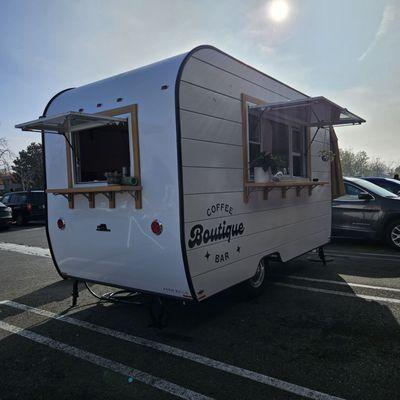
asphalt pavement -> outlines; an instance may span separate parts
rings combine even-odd
[[[43,226],[29,226],[0,232],[0,399],[176,399],[338,399],[400,399],[400,253],[378,243],[368,242],[335,242],[327,247],[328,265],[323,266],[312,253],[285,264],[274,262],[271,266],[267,290],[259,299],[249,300],[236,287],[196,305],[167,304],[168,324],[162,330],[153,325],[147,305],[112,304],[98,301],[80,284],[78,306],[71,307],[71,282],[62,280],[57,273],[49,255]],[[111,289],[94,284],[93,289],[101,294]]]

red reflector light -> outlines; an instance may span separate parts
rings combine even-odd
[[[65,224],[63,220],[63,218],[62,220],[61,218],[57,220],[57,224],[58,228],[62,230],[65,229]]]
[[[163,227],[161,223],[156,219],[157,220],[153,220],[151,224],[151,228],[152,232],[156,235],[160,235],[162,233],[163,229]]]
[[[32,210],[32,204],[28,203],[27,205],[27,209],[30,213]]]

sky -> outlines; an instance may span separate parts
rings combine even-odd
[[[38,118],[52,95],[66,88],[75,87],[139,67],[187,51],[200,44],[210,44],[311,96],[324,96],[364,118],[368,121],[360,126],[337,128],[340,147],[366,151],[371,157],[400,164],[400,22],[400,0],[284,0],[287,5],[287,17],[279,21],[270,16],[271,0],[170,0],[159,1],[123,0],[104,1],[96,0],[0,0],[0,137],[6,137],[13,152],[17,153],[33,141],[40,141],[40,135],[33,133],[24,133],[14,128],[15,124]]]

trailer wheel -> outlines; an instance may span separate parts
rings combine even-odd
[[[267,283],[267,271],[269,264],[268,258],[262,258],[259,263],[255,275],[251,278],[244,282],[244,288],[247,295],[251,298],[257,297],[262,294],[264,290]]]

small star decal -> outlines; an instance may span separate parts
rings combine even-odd
[[[208,260],[210,256],[210,254],[208,252],[208,250],[205,256],[206,259]]]
[[[241,249],[240,246],[237,246],[237,251],[239,254]]]

